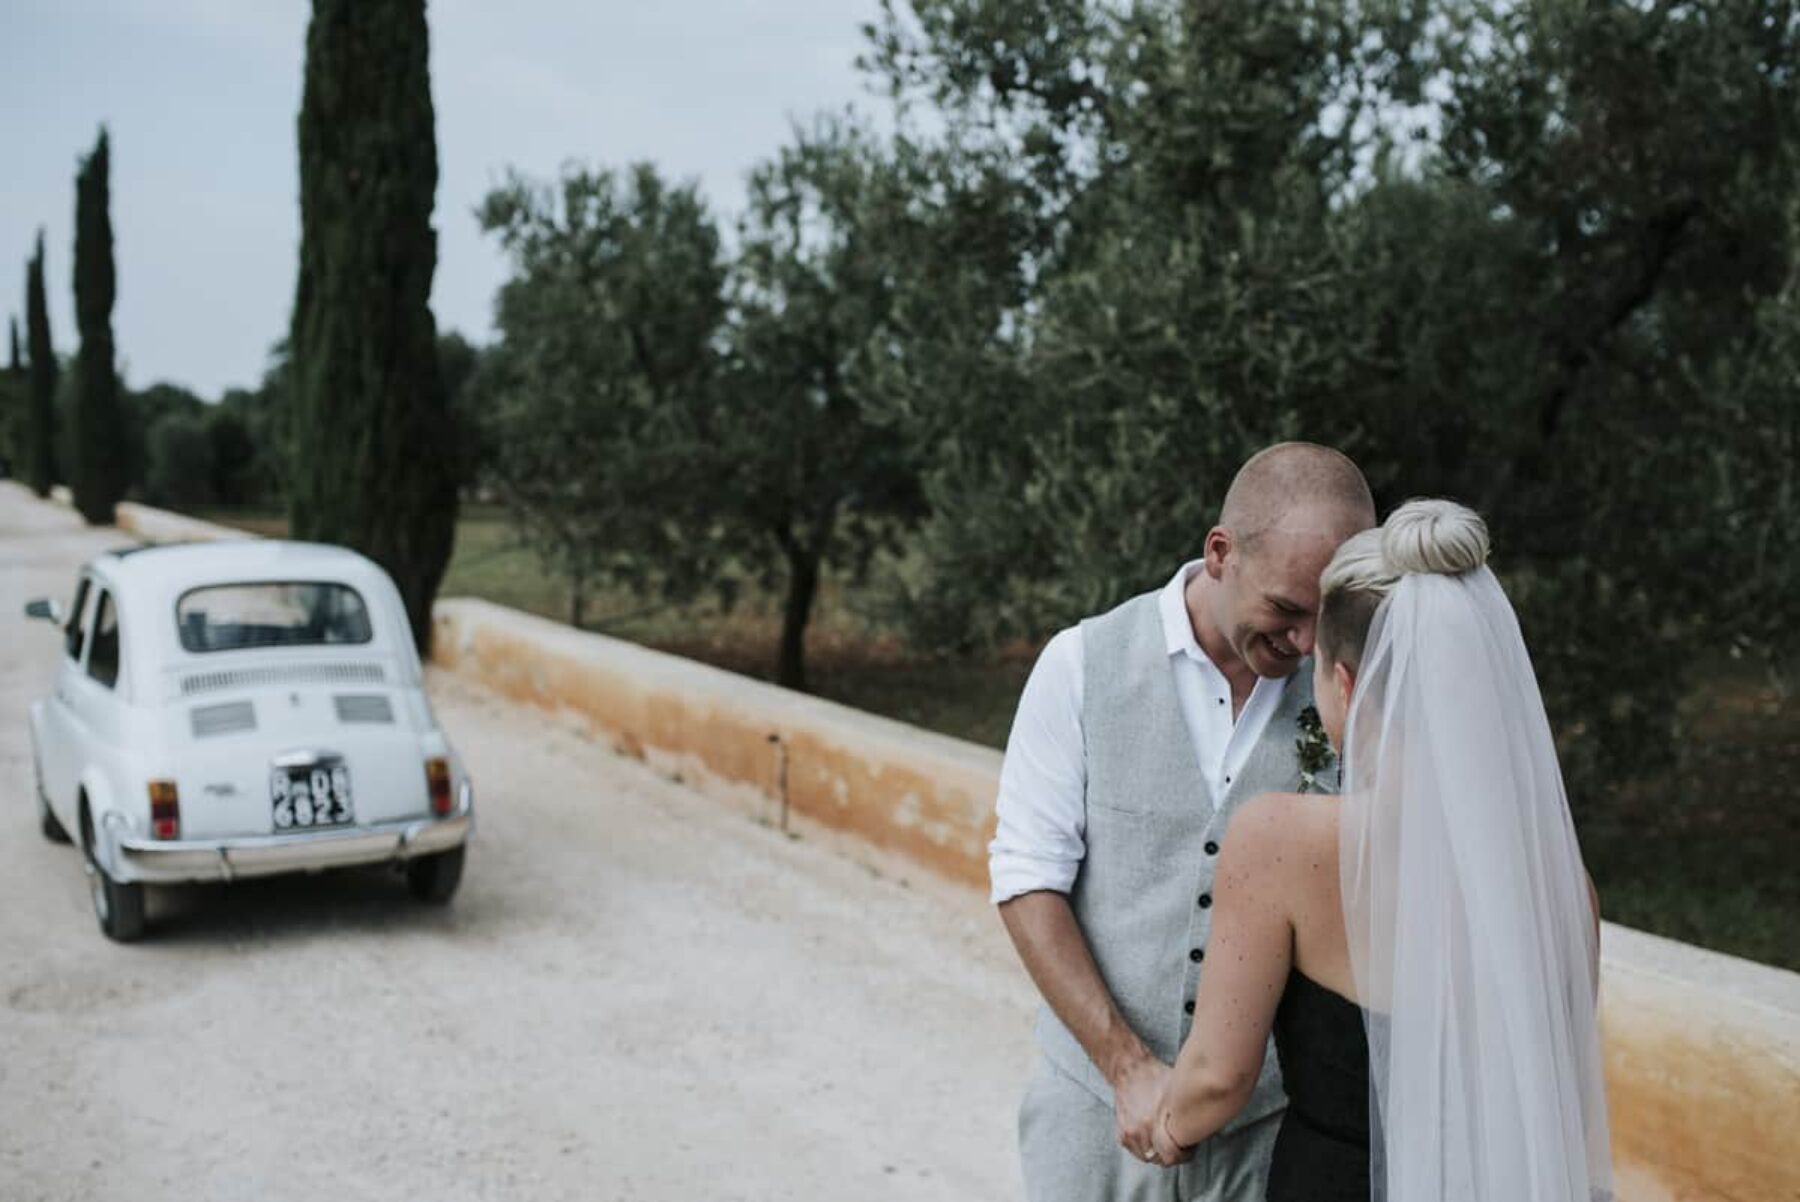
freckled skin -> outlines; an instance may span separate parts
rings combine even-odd
[[[1278,794],[1255,798],[1234,817],[1221,852],[1215,897],[1212,953],[1197,996],[1194,1023],[1164,1092],[1159,1153],[1165,1164],[1222,1127],[1247,1101],[1259,1072],[1274,1014],[1292,967],[1346,996],[1354,996],[1336,875],[1337,841],[1335,799],[1325,795]]]
[[[1219,858],[1209,965],[1196,995],[1193,1025],[1167,1082],[1159,1112],[1156,1150],[1163,1165],[1185,1161],[1194,1146],[1223,1127],[1247,1103],[1261,1065],[1274,1014],[1292,968],[1354,1003],[1357,998],[1341,901],[1336,797],[1328,795],[1270,794],[1253,799],[1233,817]],[[1329,714],[1322,696],[1320,713],[1336,746],[1343,708]],[[1597,933],[1600,907],[1589,879],[1590,896]],[[1353,680],[1340,677],[1346,702]]]

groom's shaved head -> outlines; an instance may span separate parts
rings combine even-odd
[[[1290,677],[1313,648],[1321,573],[1342,542],[1377,522],[1371,493],[1358,467],[1340,452],[1314,444],[1289,441],[1263,450],[1243,465],[1228,490],[1218,525],[1208,531],[1205,544],[1206,572],[1189,578],[1189,610],[1204,651],[1221,666],[1234,656],[1261,678]]]
[[[1355,464],[1340,452],[1322,445],[1289,441],[1266,448],[1247,461],[1234,478],[1225,498],[1219,522],[1247,552],[1272,531],[1280,529],[1323,535],[1339,541],[1376,525],[1375,506],[1367,482]]]

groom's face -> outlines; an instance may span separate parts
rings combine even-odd
[[[1287,678],[1297,670],[1302,659],[1313,652],[1319,596],[1319,577],[1343,537],[1338,532],[1324,530],[1309,522],[1295,521],[1265,531],[1248,546],[1233,540],[1228,532],[1216,528],[1208,538],[1208,567],[1219,581],[1217,625],[1240,658],[1261,678]]]

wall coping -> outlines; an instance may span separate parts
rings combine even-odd
[[[1778,1020],[1793,1024],[1795,1038],[1800,1042],[1800,973],[1608,922],[1602,928],[1602,963],[1668,984],[1700,988],[1716,997],[1739,1006],[1765,1011]]]

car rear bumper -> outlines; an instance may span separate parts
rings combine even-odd
[[[473,828],[473,811],[465,810],[447,817],[419,819],[338,830],[220,840],[168,841],[134,838],[122,839],[117,846],[117,877],[122,880],[155,883],[228,880],[406,859],[442,852],[464,844]]]

